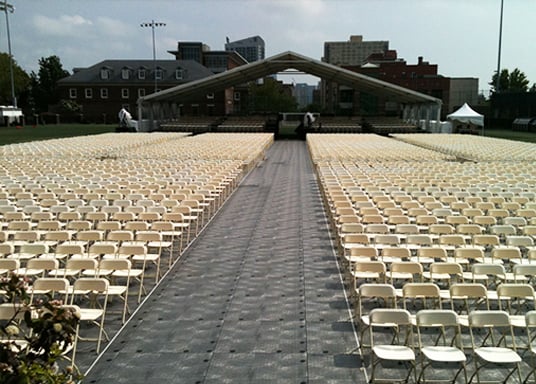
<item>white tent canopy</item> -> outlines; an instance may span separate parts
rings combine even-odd
[[[454,112],[446,116],[448,120],[454,120],[462,123],[471,124],[484,127],[484,116],[480,114],[475,111],[465,102],[464,105]]]

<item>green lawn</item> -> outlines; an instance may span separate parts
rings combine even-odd
[[[31,125],[27,125],[21,128],[9,127],[0,126],[0,145],[4,145],[25,142],[75,136],[90,135],[110,132],[114,132],[117,126],[116,124],[60,124],[58,125],[50,124],[48,125],[40,125],[35,127]],[[484,131],[485,136],[536,143],[536,132],[526,132],[503,130],[488,129]],[[295,124],[292,125],[282,128],[280,132],[280,136],[286,138],[296,138],[295,128]]]
[[[484,130],[484,135],[486,136],[505,139],[536,143],[536,132],[526,132],[518,131],[487,129],[489,130]]]
[[[101,124],[60,124],[58,125],[50,124],[48,125],[40,125],[36,126],[28,125],[20,128],[0,126],[0,145],[26,142],[38,140],[42,140],[67,137],[89,135],[104,133],[109,132],[114,132],[117,126],[116,124],[105,125]]]

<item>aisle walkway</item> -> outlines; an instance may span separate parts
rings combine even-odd
[[[194,245],[188,251],[87,375],[84,383],[250,383],[365,383],[361,368],[358,354],[349,354],[357,345],[329,236],[319,193],[305,143],[294,141],[275,142],[266,160],[248,176]]]

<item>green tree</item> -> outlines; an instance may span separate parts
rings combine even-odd
[[[262,85],[253,84],[250,88],[250,95],[252,104],[251,106],[251,110],[258,113],[271,112],[281,112],[279,111],[291,112],[296,111],[298,105],[295,99],[285,87],[280,83],[270,78],[266,78]]]
[[[515,68],[510,74],[510,78],[509,91],[512,92],[527,92],[528,88],[529,81],[524,73],[517,68]]]
[[[39,70],[37,74],[32,71],[31,78],[31,93],[35,107],[40,112],[47,112],[49,105],[57,104],[60,100],[60,96],[57,84],[58,80],[69,76],[69,72],[63,69],[60,59],[58,56],[53,55],[39,60]]]
[[[10,56],[6,53],[0,53],[0,105],[12,105],[11,81],[10,70]],[[15,94],[19,105],[23,104],[27,98],[27,93],[30,82],[30,77],[13,59],[13,74]]]
[[[517,68],[516,68],[511,72],[509,72],[508,69],[502,69],[500,73],[499,84],[499,92],[528,92],[528,87],[529,81],[526,76],[524,72]],[[495,72],[489,85],[491,86],[491,92],[493,93],[497,92],[497,72]]]

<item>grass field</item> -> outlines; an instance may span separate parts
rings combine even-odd
[[[40,125],[36,126],[28,125],[20,128],[12,127],[0,127],[0,145],[12,144],[17,143],[40,140],[68,137],[90,135],[108,132],[114,132],[117,126],[116,124],[105,125],[101,124],[94,125],[88,124],[63,124],[55,125],[51,124],[49,125]]]
[[[51,125],[40,125],[35,127],[30,125],[25,126],[21,128],[11,127],[0,127],[0,145],[19,143],[40,140],[87,135],[91,135],[109,132],[114,132],[117,126],[116,124],[111,124],[107,125],[101,124],[65,124]],[[504,130],[494,130],[488,129],[484,131],[485,136],[536,143],[536,132],[524,132]],[[294,126],[290,127],[284,127],[280,132],[280,136],[283,138],[293,139],[297,137],[294,131]]]

